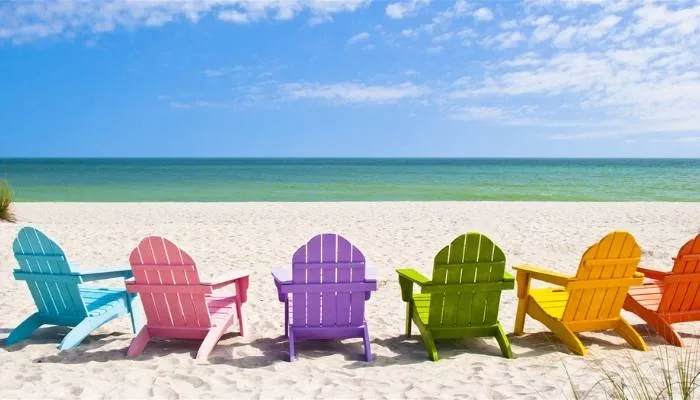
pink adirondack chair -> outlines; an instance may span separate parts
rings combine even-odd
[[[294,339],[329,339],[364,338],[365,358],[369,362],[372,357],[367,323],[364,317],[365,301],[369,299],[372,291],[377,289],[376,277],[366,274],[365,259],[362,253],[342,236],[334,234],[321,234],[314,237],[295,252],[292,261],[292,269],[274,269],[273,274],[278,291],[279,300],[285,303],[285,336],[289,337],[290,362],[295,360]],[[292,314],[290,319],[289,310],[290,299],[292,304]]]
[[[247,299],[246,295],[249,282],[248,273],[237,273],[209,282],[201,282],[193,259],[184,251],[168,240],[161,237],[153,236],[143,239],[131,253],[130,258],[134,279],[126,282],[127,291],[139,294],[147,317],[147,323],[132,341],[128,349],[127,356],[140,355],[152,337],[203,340],[196,356],[197,360],[206,359],[220,338],[232,324],[234,316],[238,316],[240,335],[244,334],[241,306]],[[214,291],[229,285],[235,286],[235,294],[218,293]]]

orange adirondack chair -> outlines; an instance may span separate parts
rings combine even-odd
[[[700,233],[681,247],[670,272],[663,272],[646,268],[638,268],[646,277],[652,279],[640,286],[630,288],[624,304],[624,309],[638,315],[661,336],[673,345],[682,346],[682,341],[671,325],[675,323],[700,320]]]
[[[577,332],[614,329],[631,345],[640,350],[646,351],[645,342],[629,323],[621,317],[621,310],[629,287],[643,283],[642,274],[636,272],[641,255],[641,250],[632,235],[628,232],[616,231],[607,235],[594,245],[588,248],[582,257],[576,276],[571,276],[526,265],[512,267],[517,271],[517,292],[519,300],[515,323],[514,335],[522,335],[524,328],[525,316],[528,315],[544,324],[575,354],[586,355],[586,349],[575,334]],[[552,288],[530,289],[530,283],[533,278],[559,286],[561,288]]]

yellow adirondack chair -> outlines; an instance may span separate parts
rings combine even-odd
[[[570,276],[526,265],[512,267],[517,271],[517,292],[519,300],[514,331],[514,335],[522,335],[526,313],[549,328],[574,354],[585,355],[586,349],[575,334],[576,332],[614,329],[634,348],[646,351],[646,345],[641,337],[621,315],[621,310],[630,286],[639,285],[643,280],[643,274],[636,272],[642,251],[632,235],[628,232],[616,231],[607,235],[583,254],[576,276]],[[556,288],[531,289],[530,284],[532,279],[544,281],[562,287]]]

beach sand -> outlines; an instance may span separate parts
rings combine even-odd
[[[573,355],[543,326],[528,317],[525,337],[509,336],[516,359],[503,359],[494,338],[438,342],[440,362],[430,362],[416,329],[409,340],[403,336],[405,309],[394,268],[412,266],[430,277],[434,255],[456,236],[467,231],[479,231],[491,237],[506,253],[509,267],[526,262],[574,274],[583,251],[611,230],[629,230],[643,248],[642,265],[668,270],[679,247],[700,230],[700,203],[415,202],[349,203],[20,203],[15,208],[20,223],[0,225],[0,341],[35,308],[25,284],[11,278],[15,263],[10,245],[22,225],[34,225],[60,243],[71,261],[85,269],[128,264],[128,255],[142,237],[154,234],[168,237],[194,257],[203,279],[239,269],[250,271],[249,300],[244,307],[247,329],[245,338],[230,332],[218,343],[207,362],[194,361],[199,342],[155,340],[139,358],[127,359],[124,353],[132,337],[127,317],[109,323],[89,336],[78,348],[58,353],[55,347],[68,329],[44,326],[25,342],[0,349],[2,372],[0,398],[265,398],[490,398],[548,399],[573,397],[566,370],[577,387],[584,393],[602,379],[601,364],[617,370],[628,368],[631,358],[659,378],[666,350],[674,358],[677,350],[649,331],[637,316],[624,313],[646,339],[650,352],[635,351],[613,332],[580,334],[590,353],[585,358]],[[288,363],[287,341],[283,337],[283,304],[278,302],[270,270],[276,267],[289,267],[293,252],[315,234],[325,232],[340,233],[364,252],[369,264],[378,269],[379,288],[367,303],[367,316],[375,361],[363,362],[361,340],[332,341],[297,343],[297,362]],[[506,332],[512,332],[517,300],[513,290],[502,295],[500,317]],[[694,351],[700,346],[700,323],[675,324],[688,346],[681,351]],[[594,390],[588,398],[597,398],[602,392]],[[109,285],[124,285],[115,279]]]

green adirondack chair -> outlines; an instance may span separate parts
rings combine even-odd
[[[402,300],[407,303],[406,324],[406,335],[411,336],[411,322],[415,323],[420,332],[431,360],[438,361],[438,354],[435,339],[455,339],[471,337],[496,337],[504,357],[513,358],[509,342],[501,325],[498,320],[498,314],[501,291],[514,288],[514,277],[505,272],[506,259],[503,251],[486,236],[479,233],[466,233],[453,240],[451,244],[443,248],[435,257],[432,280],[425,277],[419,272],[412,269],[397,269],[402,295]],[[421,287],[421,293],[413,293],[414,283]]]

